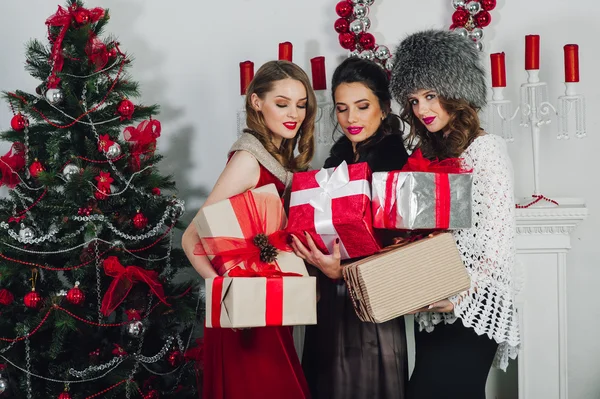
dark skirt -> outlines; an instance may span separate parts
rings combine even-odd
[[[407,348],[404,318],[402,317],[380,324],[362,322],[358,318],[351,303],[346,286],[342,281],[332,281],[319,272],[319,283],[320,299],[318,303],[318,323],[314,326],[307,326],[303,359],[303,367],[313,398],[318,399],[359,399],[372,398],[385,399],[389,398],[404,399],[408,375]]]

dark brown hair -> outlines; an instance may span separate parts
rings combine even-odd
[[[244,132],[252,134],[260,141],[267,151],[287,169],[294,172],[306,170],[314,154],[315,149],[314,138],[314,127],[317,110],[316,98],[308,77],[302,69],[291,62],[279,60],[268,62],[261,66],[248,87],[246,97],[247,128]],[[306,116],[297,133],[293,139],[284,139],[279,149],[272,143],[271,138],[273,134],[268,128],[261,112],[255,110],[251,102],[252,93],[263,99],[265,94],[273,90],[274,83],[287,78],[297,80],[303,84],[307,93]],[[293,156],[297,145],[299,155]]]
[[[438,98],[441,106],[450,116],[448,124],[444,129],[448,134],[441,132],[430,133],[422,123],[414,114],[412,109],[412,105],[408,100],[403,106],[403,110],[400,116],[405,123],[410,126],[410,132],[406,140],[407,146],[412,149],[420,148],[424,157],[431,159],[435,158],[440,159],[459,157],[473,141],[477,137],[483,133],[477,112],[478,110],[473,107],[464,99],[447,99],[438,95]]]

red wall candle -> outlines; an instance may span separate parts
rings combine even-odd
[[[495,53],[490,55],[491,61],[492,83],[492,87],[506,87],[506,82],[505,59],[505,53],[504,52],[500,53]]]
[[[311,58],[312,83],[314,90],[325,90],[327,87],[326,83],[325,68],[325,57],[321,56]]]
[[[564,46],[564,55],[565,77],[565,82],[579,82],[579,68],[578,45],[576,44],[568,44]]]
[[[288,42],[284,42],[279,44],[279,60],[286,60],[292,63],[293,47],[292,43]]]
[[[254,76],[254,63],[250,61],[240,62],[240,87],[241,95],[245,95],[248,87],[250,83]]]
[[[527,35],[525,38],[525,70],[538,70],[540,62],[540,35]]]

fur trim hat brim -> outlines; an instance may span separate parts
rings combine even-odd
[[[398,46],[395,52],[390,87],[392,94],[399,103],[404,105],[411,94],[423,89],[434,90],[441,96],[448,99],[463,99],[469,102],[473,107],[481,109],[486,105],[487,89],[485,78],[485,72],[480,61],[480,53],[470,40],[453,31],[433,30],[426,30],[409,35]]]

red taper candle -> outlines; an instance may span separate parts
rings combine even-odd
[[[311,58],[312,83],[314,90],[325,90],[327,87],[326,83],[325,66],[325,57],[321,56]]]
[[[505,53],[498,53],[490,54],[491,62],[491,67],[492,87],[506,87],[506,81],[505,58]]]
[[[292,43],[288,42],[284,42],[279,44],[279,55],[278,59],[281,60],[286,60],[290,62],[292,62],[293,51],[293,47]]]
[[[539,70],[540,58],[540,35],[527,35],[525,38],[525,70]]]
[[[578,45],[576,44],[568,44],[564,46],[564,56],[565,78],[565,82],[579,82],[579,68]]]
[[[254,76],[254,63],[250,61],[240,62],[240,87],[241,95],[245,95],[248,87]]]

